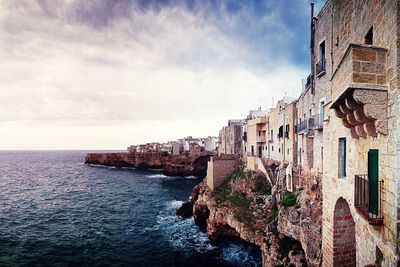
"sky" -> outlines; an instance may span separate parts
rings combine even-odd
[[[163,142],[190,135],[198,137],[216,136],[229,119],[237,119],[245,117],[249,109],[267,109],[284,96],[298,97],[302,87],[302,80],[309,74],[309,50],[310,0],[118,0],[0,0],[0,150],[27,149],[126,149],[127,145],[156,141]],[[317,11],[322,7],[324,0],[315,1]]]

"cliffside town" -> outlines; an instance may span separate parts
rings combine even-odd
[[[183,154],[179,145],[170,142],[168,154],[147,155],[140,146],[130,147],[130,153],[109,155],[88,155],[87,163],[156,167],[162,166],[167,173],[171,173],[183,166],[182,173],[197,174],[196,161],[201,166],[202,174],[207,177],[194,189],[190,200],[182,205],[177,214],[184,217],[193,216],[196,223],[205,226],[211,241],[216,242],[225,237],[237,237],[260,246],[265,266],[399,266],[400,194],[400,140],[399,70],[400,56],[400,2],[396,0],[374,1],[344,0],[328,0],[316,17],[311,4],[310,33],[310,72],[297,99],[284,97],[271,109],[250,111],[246,118],[231,120],[219,131],[218,150],[203,156],[199,150],[196,158],[189,156],[189,150]]]
[[[124,152],[106,153],[88,153],[85,158],[85,163],[88,164],[111,166],[120,168],[129,167],[139,169],[161,169],[165,175],[178,176],[194,176],[205,177],[207,170],[207,163],[211,156],[216,155],[216,144],[213,138],[197,138],[187,137],[182,139],[164,144],[156,143],[151,143],[128,147],[128,151]]]
[[[196,222],[206,226],[210,239],[216,242],[225,236],[235,236],[258,245],[263,253],[263,266],[399,266],[400,184],[397,175],[400,171],[399,134],[399,92],[400,2],[395,0],[378,1],[328,0],[318,15],[314,16],[312,4],[310,27],[310,75],[305,79],[301,94],[297,99],[285,97],[272,109],[251,111],[246,118],[228,121],[219,133],[218,155],[209,159],[206,179],[194,189],[191,199],[178,210],[180,216],[193,216]]]

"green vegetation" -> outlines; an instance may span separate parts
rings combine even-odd
[[[242,170],[238,170],[234,172],[230,175],[229,180],[235,181],[236,179],[240,177],[244,177],[244,172]]]
[[[238,195],[239,194],[234,194],[229,196],[228,195],[228,200],[234,205],[241,208],[245,209],[249,209],[251,204],[251,201]]]
[[[273,222],[277,217],[278,215],[278,209],[275,205],[272,210],[270,215],[268,216],[267,221],[269,223]]]
[[[255,193],[262,195],[271,195],[271,186],[269,184],[265,183],[259,183],[259,185],[258,183],[253,191]]]
[[[245,210],[242,210],[235,213],[234,217],[239,221],[243,223],[250,223],[252,219],[252,217],[251,213]]]
[[[278,203],[281,205],[287,207],[296,205],[297,201],[297,199],[295,195],[291,192],[287,191],[283,196],[280,202]]]

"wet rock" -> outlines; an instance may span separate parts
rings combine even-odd
[[[189,201],[188,202],[184,202],[181,207],[177,209],[176,214],[177,215],[183,218],[188,218],[192,216],[193,214],[193,202]]]

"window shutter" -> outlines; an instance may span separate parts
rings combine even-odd
[[[370,212],[377,215],[378,213],[378,209],[379,197],[378,193],[379,169],[379,150],[375,149],[372,149],[368,151],[368,168],[369,190],[369,212]]]

